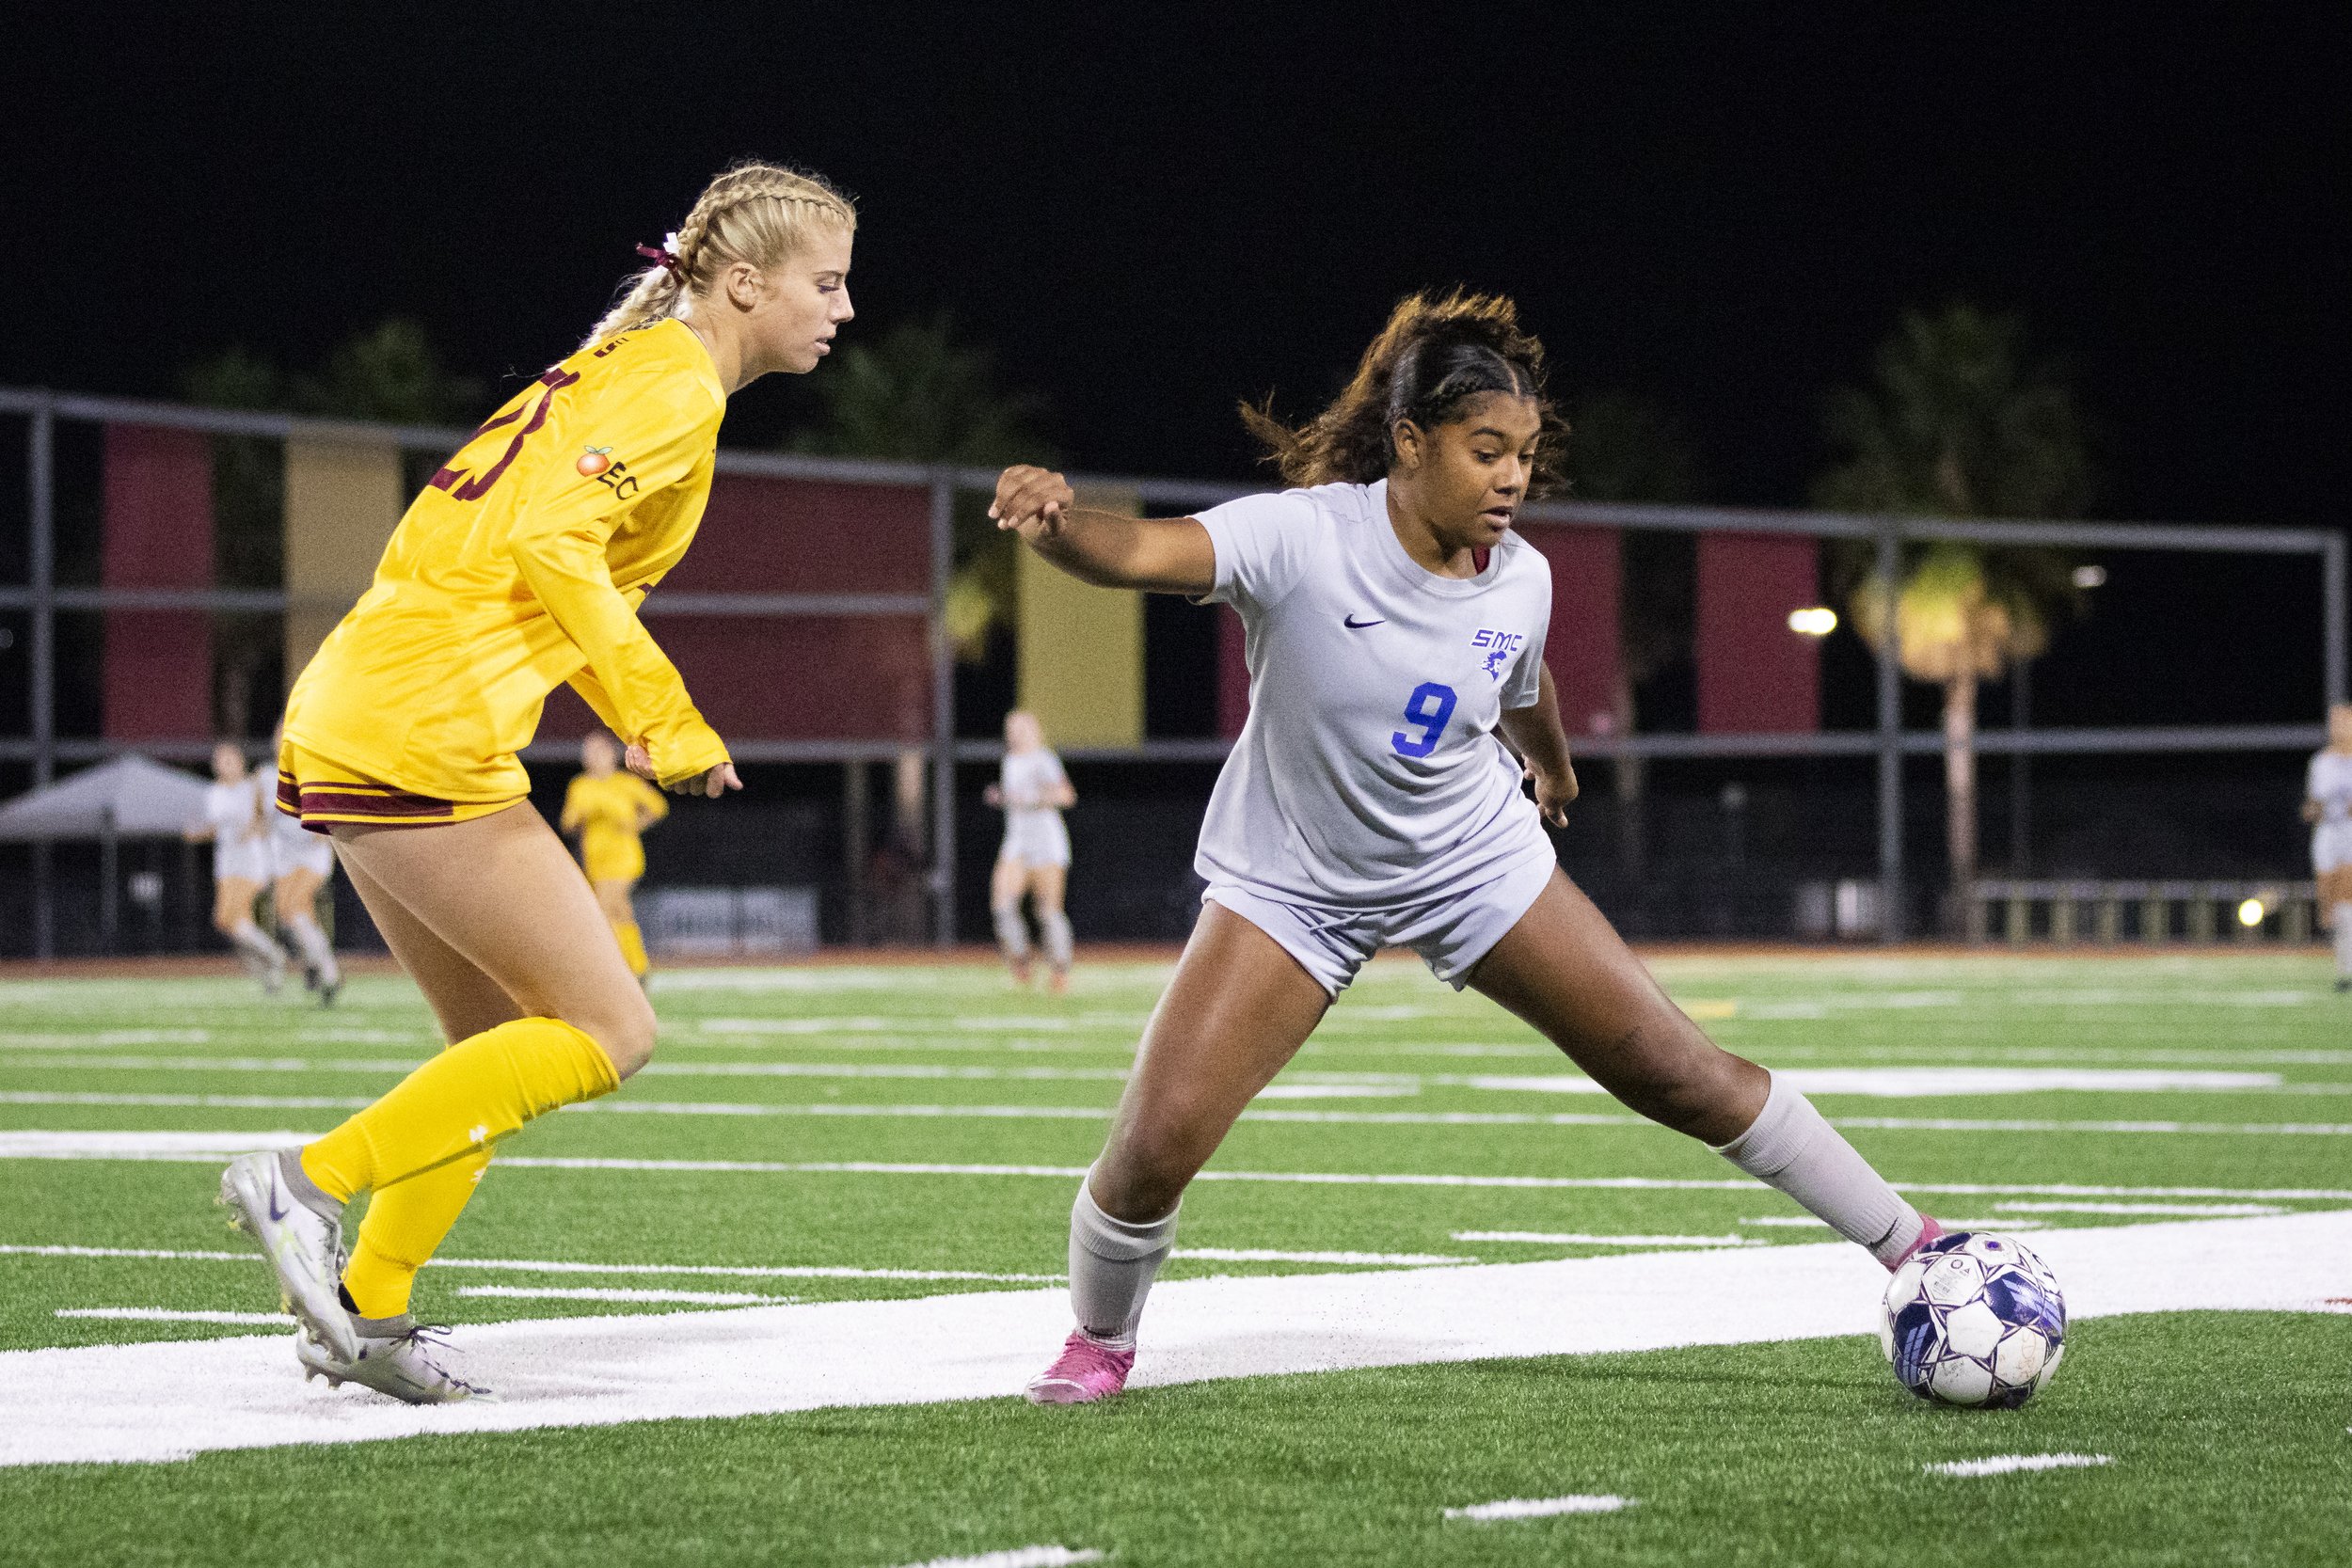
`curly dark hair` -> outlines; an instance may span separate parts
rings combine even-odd
[[[1518,325],[1517,305],[1507,296],[1467,293],[1457,288],[1440,296],[1420,292],[1400,301],[1342,393],[1321,413],[1296,429],[1281,423],[1265,405],[1241,404],[1240,415],[1286,482],[1301,487],[1334,483],[1370,483],[1387,476],[1394,460],[1393,427],[1406,419],[1427,431],[1454,418],[1473,397],[1506,392],[1533,400],[1542,419],[1532,494],[1540,494],[1559,481],[1557,467],[1567,425],[1544,392],[1544,346]]]

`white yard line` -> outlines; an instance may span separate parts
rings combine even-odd
[[[616,1303],[662,1303],[719,1306],[780,1305],[792,1303],[799,1298],[737,1291],[700,1291],[677,1290],[586,1287],[525,1287],[488,1285],[455,1287],[457,1296],[539,1300],[568,1300]]]
[[[1561,1515],[1615,1513],[1634,1505],[1632,1499],[1614,1495],[1572,1495],[1544,1498],[1510,1498],[1442,1511],[1445,1519],[1479,1522],[1511,1521]]]
[[[321,1134],[302,1132],[230,1132],[0,1131],[0,1159],[120,1160],[202,1163],[249,1150],[302,1145]],[[1079,1179],[1089,1170],[1080,1165],[866,1162],[807,1162],[506,1156],[500,1159],[501,1169],[586,1169],[766,1175],[825,1174]],[[1195,1180],[1284,1184],[1538,1190],[1711,1191],[1755,1193],[1759,1183],[1745,1178],[1558,1177],[1417,1173],[1275,1172],[1212,1169],[1200,1172]],[[1927,1195],[1997,1196],[2200,1198],[2333,1202],[2352,1201],[2352,1189],[2122,1186],[2056,1183],[1895,1182],[1899,1191]]]
[[[1475,1258],[1429,1254],[1343,1251],[1300,1251],[1178,1246],[1173,1253],[1174,1259],[1228,1262],[1297,1262],[1340,1265],[1376,1265],[1397,1267],[1420,1267],[1476,1263]]]
[[[566,1113],[704,1117],[903,1119],[1105,1120],[1113,1107],[1063,1105],[775,1103],[757,1101],[676,1101],[607,1099],[563,1107]],[[2045,1132],[2263,1136],[2352,1136],[2352,1123],[2197,1123],[2163,1121],[1921,1118],[1835,1117],[1830,1123],[1846,1130],[1993,1132]],[[1644,1126],[1645,1118],[1629,1114],[1582,1113],[1366,1112],[1287,1109],[1252,1105],[1243,1119],[1274,1123],[1459,1126]],[[0,1090],[0,1104],[120,1106],[214,1109],[358,1109],[373,1102],[369,1097],[216,1095]],[[1414,1092],[1391,1086],[1277,1084],[1263,1092],[1259,1099],[1386,1098]]]
[[[2210,1204],[2021,1200],[1995,1202],[1993,1206],[1997,1212],[2165,1216],[2177,1217],[2248,1217],[2283,1212],[2277,1206],[2259,1204]]]
[[[2032,1455],[2008,1455],[1929,1465],[1923,1466],[1925,1474],[1963,1478],[1969,1478],[2064,1468],[2100,1467],[2115,1463],[2111,1456],[2104,1454],[2047,1453]]]
[[[295,1321],[290,1316],[273,1313],[135,1307],[56,1308],[54,1316],[59,1319],[82,1319],[168,1323],[183,1322],[230,1325],[291,1327]]]
[[[1074,1549],[1054,1544],[1041,1544],[992,1551],[977,1555],[935,1558],[908,1565],[904,1568],[1067,1568],[1104,1561],[1104,1553],[1095,1549]]]
[[[416,1408],[305,1385],[288,1357],[284,1335],[0,1353],[0,1465],[168,1460],[205,1450],[382,1439],[429,1433],[506,1431],[1014,1396],[1068,1329],[1064,1291],[1036,1291],[482,1324],[457,1328],[453,1339],[469,1373],[501,1390],[502,1402]],[[1374,1273],[1167,1281],[1155,1291],[1135,1386],[1359,1368],[1866,1335],[1873,1330],[1885,1275],[1858,1247],[1822,1243]],[[2198,1309],[2311,1310],[2352,1286],[2352,1213],[2311,1214],[2044,1232],[2035,1247],[2066,1285],[2071,1318]]]
[[[1629,1235],[1501,1230],[1453,1231],[1452,1239],[1462,1242],[1486,1242],[1550,1245],[1592,1245],[1635,1247],[1736,1247],[1763,1244],[1737,1234],[1706,1236],[1677,1235]]]
[[[767,1278],[831,1278],[923,1282],[1054,1283],[1065,1276],[1046,1274],[813,1265],[721,1265],[532,1259],[473,1259],[439,1257],[428,1260],[428,1267],[511,1273]],[[146,1249],[53,1244],[0,1244],[0,1256],[215,1261],[249,1264],[257,1259],[252,1251]]]

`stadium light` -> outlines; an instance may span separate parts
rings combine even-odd
[[[2237,917],[2240,924],[2248,928],[2259,927],[2266,916],[2267,911],[2262,899],[2249,897],[2238,907]]]
[[[2072,574],[2072,583],[2078,589],[2087,590],[2095,589],[2104,585],[2107,578],[2106,567],[2096,564],[2086,564],[2075,567]]]
[[[1797,609],[1789,613],[1788,620],[1789,629],[1801,635],[1817,638],[1825,637],[1835,630],[1838,623],[1837,613],[1826,607],[1815,606]]]

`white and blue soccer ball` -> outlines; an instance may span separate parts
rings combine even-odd
[[[1995,1233],[1961,1231],[1938,1237],[1903,1263],[1888,1285],[1882,1325],[1882,1345],[1901,1384],[1922,1399],[1965,1407],[2018,1408],[2048,1384],[2062,1359],[2066,1315],[2063,1294],[2045,1263],[2015,1238]]]

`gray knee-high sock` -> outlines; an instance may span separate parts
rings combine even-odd
[[[285,922],[285,926],[304,958],[322,984],[332,986],[339,982],[339,971],[332,948],[317,920],[308,913],[295,914]]]
[[[248,917],[236,923],[229,934],[231,941],[249,960],[270,970],[281,969],[286,961],[284,952]]]
[[[1098,1206],[1083,1181],[1073,1209],[1069,1258],[1073,1303],[1077,1325],[1094,1338],[1131,1349],[1148,1292],[1161,1264],[1169,1254],[1177,1221],[1176,1211],[1155,1221],[1136,1225],[1112,1218]]]
[[[2339,902],[2333,906],[2333,941],[2337,974],[2341,976],[2352,976],[2352,903]]]
[[[1747,1132],[1716,1150],[1744,1171],[1788,1196],[1846,1238],[1868,1248],[1882,1262],[1891,1262],[1917,1241],[1923,1223],[1920,1216],[1820,1115],[1804,1095],[1773,1075],[1766,1104]]]
[[[1051,911],[1040,917],[1043,945],[1050,962],[1056,970],[1067,970],[1071,965],[1073,954],[1073,928],[1065,913],[1059,911]]]
[[[1001,949],[1007,958],[1015,961],[1027,958],[1029,951],[1029,939],[1025,923],[1017,905],[996,907],[992,911],[994,929]]]

